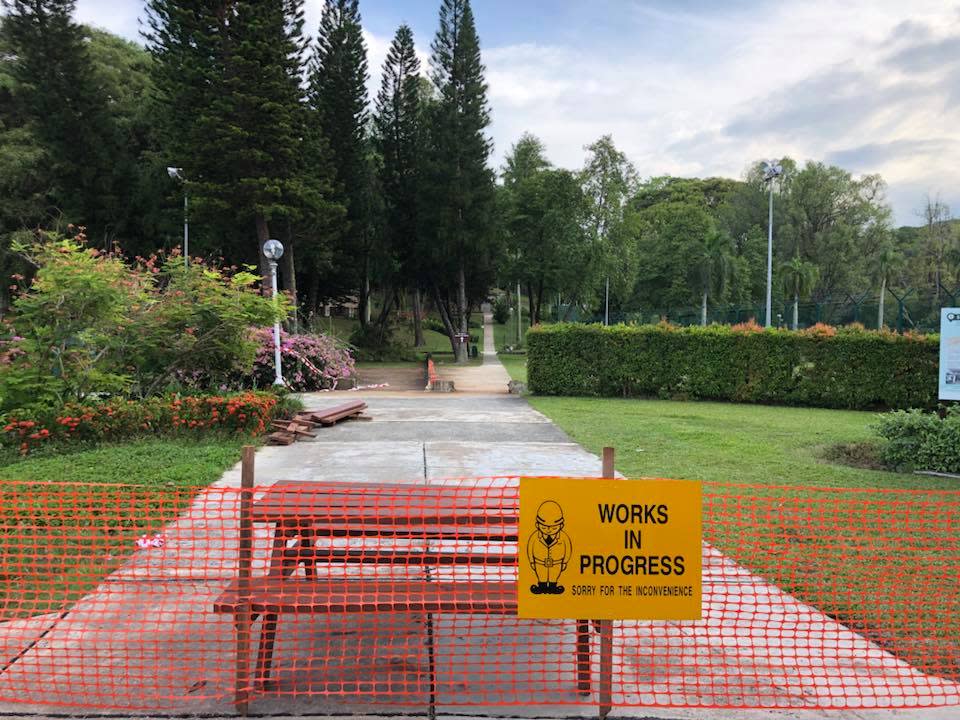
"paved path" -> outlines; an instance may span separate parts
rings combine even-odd
[[[233,468],[168,530],[168,547],[140,553],[59,621],[48,620],[44,636],[0,675],[0,697],[14,694],[35,702],[97,700],[137,708],[138,688],[145,684],[163,688],[165,712],[230,714],[232,635],[229,619],[210,613],[211,601],[233,575],[236,552],[235,509],[220,492],[239,484],[239,468]],[[734,684],[748,703],[760,696],[788,699],[784,687],[805,689],[798,699],[811,709],[799,711],[658,710],[645,707],[615,707],[614,716],[750,720],[754,718],[912,718],[943,720],[960,716],[958,707],[919,710],[820,712],[835,696],[867,697],[884,689],[878,677],[919,678],[916,672],[842,626],[760,580],[713,551],[707,551],[703,585],[720,601],[707,605],[702,623],[625,623],[614,646],[621,678],[614,685],[630,689],[615,702],[653,702],[668,692],[684,692],[691,702],[722,703]],[[521,398],[509,396],[350,393],[367,399],[374,421],[341,424],[290,447],[265,447],[257,453],[256,483],[260,486],[284,479],[438,482],[441,478],[514,474],[595,475],[601,461],[573,442]],[[258,713],[362,712],[384,707],[354,702],[356,688],[396,690],[396,678],[414,678],[402,690],[412,712],[423,712],[426,702],[422,665],[423,629],[416,618],[367,616],[289,617],[281,625],[276,667],[283,697],[258,698],[251,708]],[[438,655],[449,674],[463,678],[458,690],[439,697],[440,707],[502,692],[504,698],[530,702],[522,681],[532,665],[543,672],[544,657],[531,651],[549,641],[569,656],[573,634],[568,622],[521,623],[509,618],[459,618],[459,624],[442,615],[435,625]],[[491,707],[482,715],[594,715],[594,707],[573,705],[572,693],[560,707]],[[674,669],[679,657],[688,657],[696,677],[664,676],[655,659],[664,657]],[[331,685],[326,657],[357,659]],[[0,713],[53,710],[46,705],[0,705]],[[521,682],[504,687],[502,669],[516,662]],[[309,407],[339,403],[343,395],[309,396]],[[256,537],[257,557],[264,557],[269,539],[261,529]],[[808,639],[794,647],[776,624]],[[958,689],[944,682],[941,697],[956,701]],[[822,638],[823,651],[812,650],[810,638]],[[743,668],[737,677],[728,674],[731,667]],[[906,706],[917,698],[900,697]],[[570,665],[558,657],[557,668]]]
[[[440,375],[442,379],[454,381],[456,392],[495,394],[505,394],[511,378],[497,357],[493,332],[493,318],[491,313],[484,313],[484,349],[482,357],[483,364],[479,366],[443,366],[440,370]]]

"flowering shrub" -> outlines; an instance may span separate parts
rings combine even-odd
[[[808,328],[798,331],[806,335],[817,337],[835,337],[837,334],[837,328],[833,326],[818,322]],[[858,328],[852,327],[850,329],[855,332],[864,329],[862,325]]]
[[[257,276],[245,270],[219,268],[194,259],[188,267],[177,254],[139,258],[131,265],[118,255],[86,247],[82,232],[72,239],[38,231],[29,243],[17,242],[12,248],[38,268],[31,285],[21,290],[14,301],[14,327],[0,330],[7,339],[0,349],[0,409],[8,410],[31,406],[58,407],[64,403],[82,401],[96,394],[154,396],[179,388],[178,375],[195,373],[214,380],[213,388],[237,373],[251,371],[257,346],[249,328],[268,325],[287,314],[287,300],[264,298],[256,289]]]
[[[289,334],[281,330],[281,354],[282,374],[288,388],[296,393],[333,388],[339,379],[352,377],[354,373],[354,360],[349,351],[334,338],[325,335]],[[261,328],[254,333],[258,344],[252,375],[254,387],[268,387],[273,383],[275,375],[274,362],[274,337],[272,328]]]
[[[51,441],[90,442],[115,441],[141,435],[197,434],[213,431],[254,435],[264,432],[277,409],[278,398],[270,393],[246,392],[226,395],[153,397],[140,400],[126,400],[117,398],[102,402],[70,402],[55,411],[16,411],[4,417],[0,444],[17,446],[22,454]]]

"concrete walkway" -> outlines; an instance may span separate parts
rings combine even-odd
[[[484,313],[484,348],[482,356],[483,364],[479,366],[444,366],[439,373],[444,380],[453,380],[456,392],[494,394],[505,394],[511,379],[497,357],[493,332],[493,316],[489,313]]]
[[[708,548],[704,562],[705,620],[698,623],[623,623],[615,636],[615,716],[701,719],[852,718],[946,720],[960,716],[958,687],[927,678],[814,609],[799,602]],[[18,697],[35,704],[0,704],[0,713],[62,711],[46,703],[119,704],[134,712],[231,714],[233,635],[229,618],[211,613],[212,600],[234,575],[237,536],[235,495],[224,489],[239,486],[238,466],[197,499],[189,511],[167,529],[168,546],[139,553],[61,619],[48,620],[45,633],[0,674],[0,697]],[[344,423],[289,447],[266,447],[257,452],[256,483],[264,486],[283,479],[439,482],[444,478],[526,474],[597,475],[601,463],[517,396],[350,393],[367,400],[373,421]],[[416,616],[292,616],[282,620],[276,653],[279,693],[254,699],[252,712],[266,714],[361,713],[394,709],[398,693],[413,714],[425,712],[428,688],[424,684],[423,623]],[[595,706],[580,705],[572,691],[541,707],[543,685],[558,686],[544,672],[572,673],[573,627],[557,620],[532,623],[497,617],[438,616],[434,624],[439,669],[459,683],[440,687],[439,711],[469,711],[478,715],[595,716]],[[787,711],[656,710],[650,704],[681,697],[691,704],[786,702],[807,708]],[[900,685],[893,700],[912,710],[822,712],[838,702],[887,703],[885,678]],[[461,703],[493,697],[523,706],[461,707]],[[343,395],[321,394],[305,399],[310,408],[339,403]],[[261,573],[269,539],[263,527],[254,540]],[[663,674],[663,668],[676,669],[684,657],[689,661],[690,674]],[[950,703],[951,707],[919,709],[923,702]],[[909,683],[930,694],[909,696]],[[543,648],[552,648],[557,657],[544,657]],[[503,672],[516,666],[516,681]]]

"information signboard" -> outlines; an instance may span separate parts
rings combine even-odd
[[[960,400],[960,308],[941,308],[940,329],[939,386],[939,400]]]

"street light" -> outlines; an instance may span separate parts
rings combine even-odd
[[[185,266],[189,266],[188,243],[189,236],[188,215],[188,197],[186,187],[184,184],[184,228],[183,251]],[[185,183],[185,178],[182,169],[177,167],[167,167],[168,176],[172,179],[179,180]]]
[[[768,239],[767,268],[766,307],[765,327],[771,327],[771,316],[772,308],[771,304],[772,284],[772,247],[773,215],[773,180],[782,175],[783,171],[781,164],[777,160],[773,160],[764,163],[764,170],[763,181],[769,183],[770,193],[769,202]]]
[[[277,278],[277,261],[282,257],[284,250],[282,243],[275,239],[268,239],[264,244],[262,248],[263,255],[267,258],[271,272],[273,298],[276,299],[278,293]],[[278,319],[274,325],[274,343],[275,377],[274,385],[284,385],[281,366],[280,333],[280,324]]]

